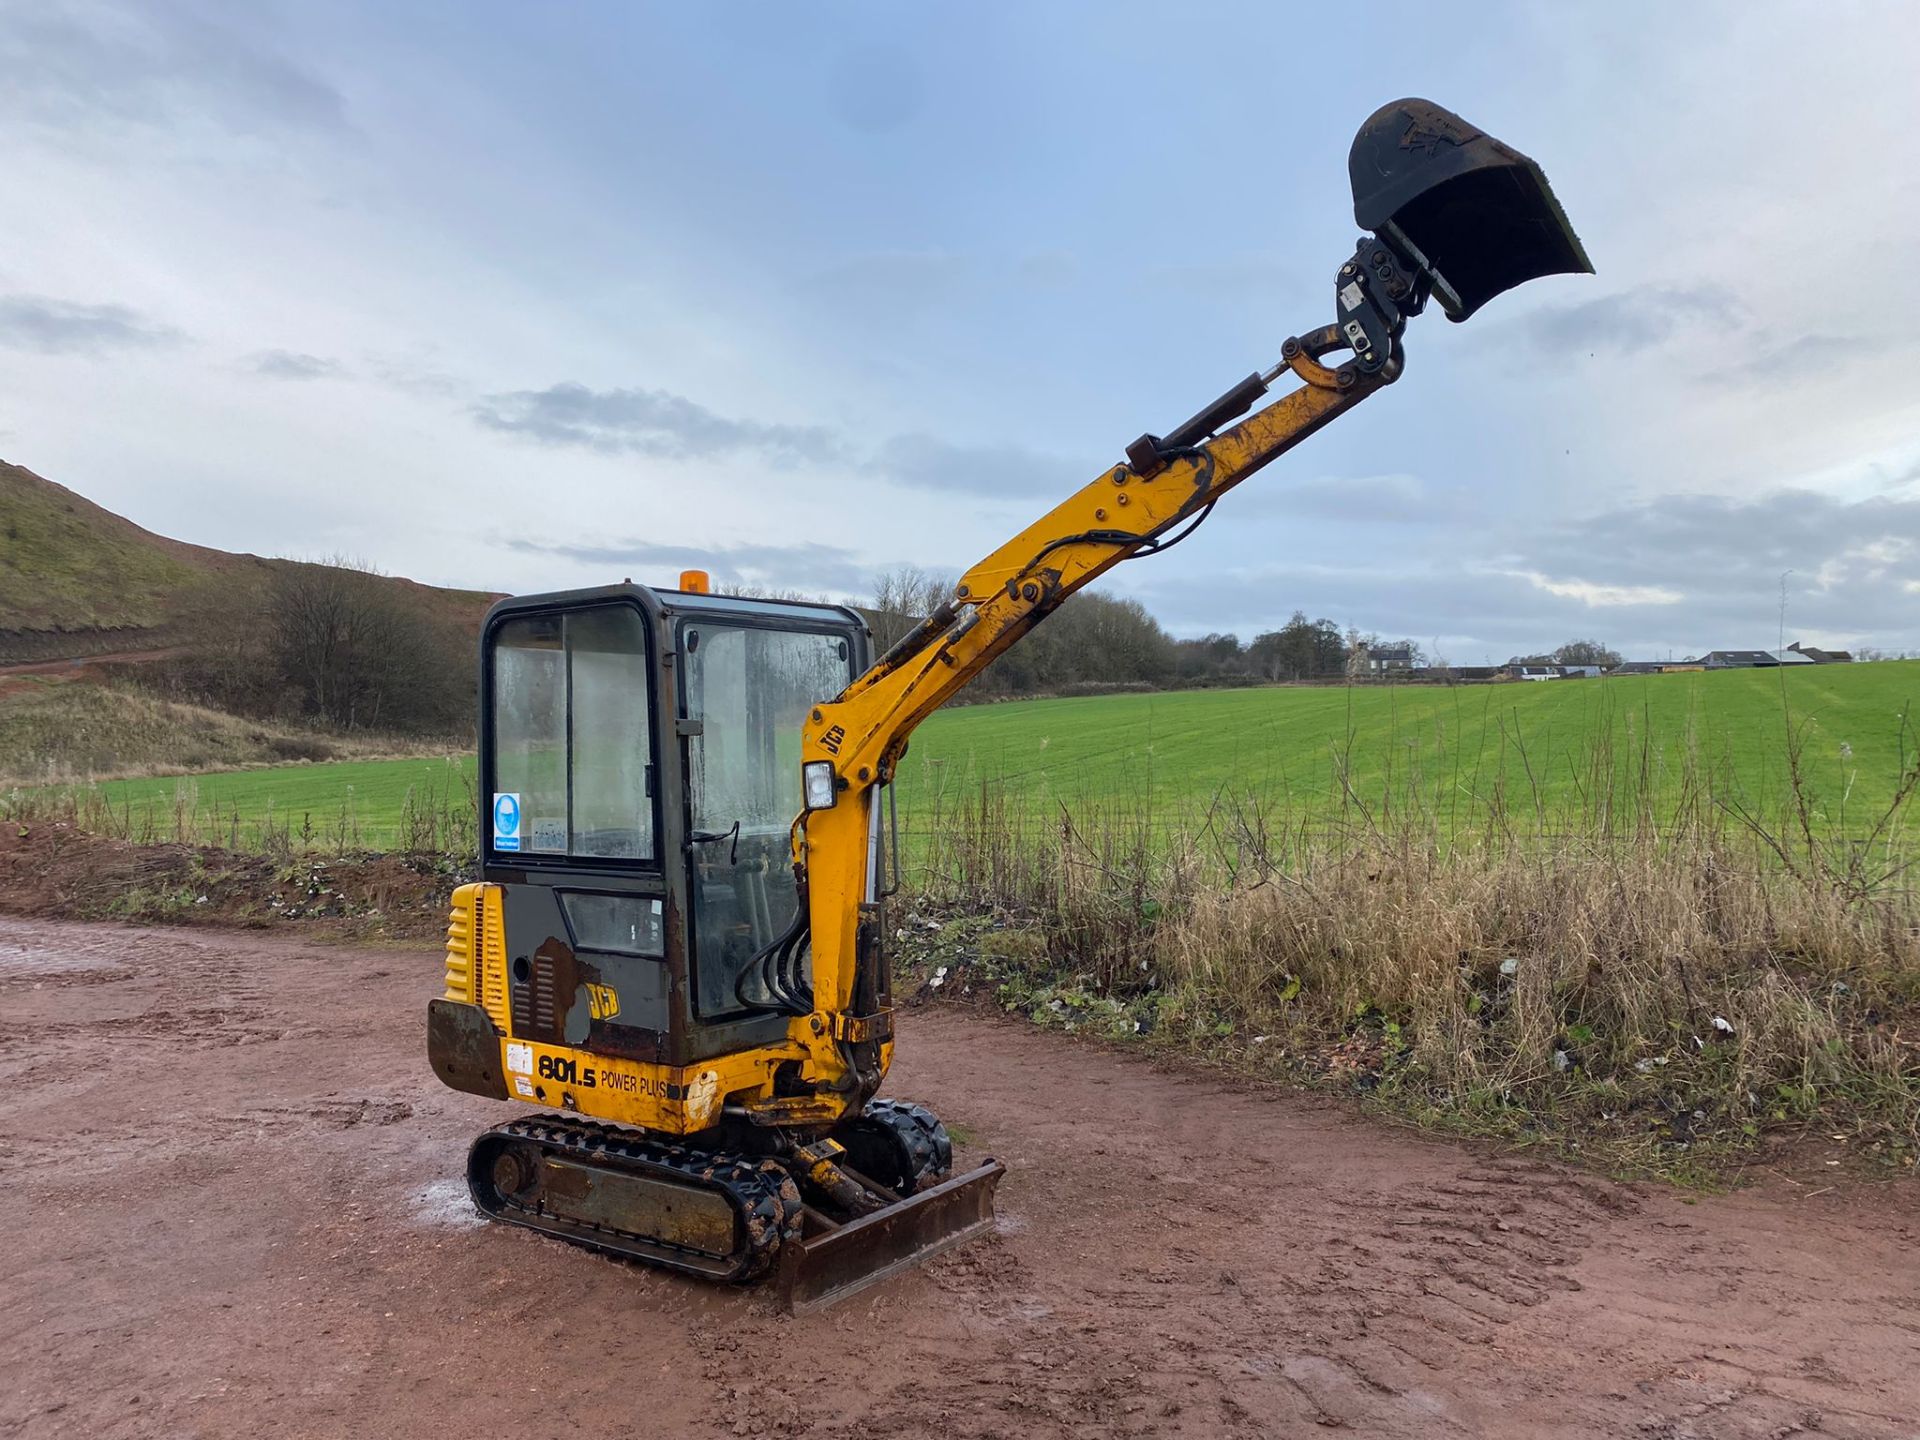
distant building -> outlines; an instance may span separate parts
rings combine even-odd
[[[1787,665],[1814,663],[1811,657],[1791,648],[1784,650],[1718,650],[1710,652],[1700,659],[1701,667],[1708,670],[1744,668],[1776,668]]]
[[[1854,659],[1849,651],[1839,650],[1825,650],[1796,642],[1786,648],[1813,662],[1822,664],[1839,663],[1851,663]]]
[[[1517,680],[1534,682],[1555,680],[1561,678],[1561,667],[1549,664],[1530,664],[1511,662],[1503,669],[1509,678]]]
[[[1607,673],[1616,676],[1661,674],[1703,670],[1704,666],[1700,661],[1625,661]]]
[[[1403,641],[1390,643],[1379,643],[1366,647],[1365,664],[1367,673],[1376,674],[1413,669],[1412,642]]]

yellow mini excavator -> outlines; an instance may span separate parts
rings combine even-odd
[[[1431,299],[1456,322],[1525,280],[1592,269],[1537,165],[1448,111],[1412,98],[1383,107],[1360,129],[1348,161],[1361,240],[1334,277],[1334,322],[1283,342],[1279,364],[1245,379],[1170,434],[1141,436],[1124,459],[970,569],[936,611],[875,660],[860,616],[840,606],[720,597],[693,571],[673,591],[628,584],[503,600],[487,616],[480,646],[481,881],[454,893],[443,995],[428,1006],[428,1056],[447,1086],[541,1108],[479,1136],[466,1175],[480,1211],[572,1242],[719,1280],[750,1281],[776,1272],[790,1309],[813,1309],[992,1227],[996,1161],[954,1176],[946,1129],[922,1106],[878,1097],[896,1037],[882,907],[900,873],[888,789],[915,727],[1077,590],[1120,562],[1176,545],[1243,479],[1401,375],[1403,327]],[[1255,409],[1284,376],[1287,393]]]

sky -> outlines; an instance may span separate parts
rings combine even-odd
[[[1428,5],[868,4],[94,3],[0,0],[0,454],[162,534],[228,550],[311,557],[343,553],[427,582],[520,593],[632,579],[668,585],[687,564],[760,585],[860,599],[881,570],[906,563],[956,574],[1118,459],[1133,436],[1167,429],[1333,315],[1332,274],[1355,241],[1345,151],[1368,113],[1403,94],[1433,98],[1542,163],[1598,273],[1547,278],[1501,297],[1459,327],[1432,311],[1409,329],[1405,377],[1233,493],[1194,539],[1100,582],[1141,601],[1176,635],[1276,629],[1296,608],[1474,665],[1593,636],[1638,659],[1781,642],[1920,648],[1920,103],[1920,7],[1899,3],[1484,4],[1457,8],[1451,34]]]

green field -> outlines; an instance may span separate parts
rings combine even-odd
[[[1920,661],[1862,665],[1457,687],[1290,687],[1124,695],[961,707],[935,716],[915,737],[902,773],[901,810],[911,829],[988,787],[1016,809],[1037,815],[1115,806],[1170,824],[1193,820],[1223,795],[1298,817],[1357,802],[1371,810],[1417,806],[1451,827],[1473,828],[1497,812],[1546,822],[1650,799],[1658,809],[1709,789],[1720,800],[1776,817],[1789,797],[1788,716],[1800,741],[1804,787],[1818,819],[1856,829],[1886,809],[1903,767],[1913,763],[1916,736],[1902,718],[1920,694]],[[470,759],[316,764],[106,783],[96,793],[121,816],[190,816],[215,833],[283,826],[296,843],[397,844],[406,807],[453,812],[470,825],[474,806]]]
[[[1647,796],[1658,806],[1677,803],[1690,785],[1768,812],[1789,796],[1789,732],[1797,736],[1805,791],[1828,818],[1851,820],[1885,808],[1917,741],[1903,719],[1910,701],[1920,701],[1920,661],[1873,664],[1452,687],[1275,687],[1011,703],[950,710],[925,726],[905,762],[905,802],[923,814],[931,798],[977,792],[982,781],[997,782],[1023,808],[1119,802],[1159,814],[1194,814],[1220,795],[1256,798],[1268,805],[1320,811],[1350,796],[1371,808],[1412,803],[1467,824],[1499,803],[1512,812],[1560,816]]]
[[[383,849],[398,844],[410,809],[424,823],[445,831],[449,821],[471,838],[473,823],[472,757],[302,764],[175,777],[110,781],[95,787],[99,800],[112,809],[115,826],[137,837],[172,838],[177,833],[252,843],[267,829],[284,832],[294,846]]]

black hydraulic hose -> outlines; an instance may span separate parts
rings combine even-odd
[[[783,989],[781,982],[784,966],[784,952],[807,933],[808,923],[804,898],[787,930],[748,959],[737,976],[734,989],[736,998],[744,1008],[765,1008],[757,1001],[749,998],[745,992],[749,979],[757,977],[762,986],[775,1001],[776,1008],[796,1014],[810,1013],[810,1002],[800,1009],[800,996]]]

